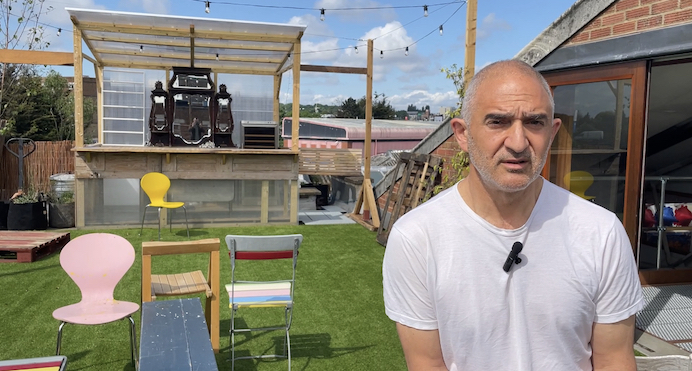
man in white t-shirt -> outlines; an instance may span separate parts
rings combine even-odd
[[[454,135],[461,148],[470,155],[470,173],[464,180],[400,218],[390,232],[383,264],[383,282],[386,314],[395,322],[409,370],[636,370],[633,348],[635,314],[643,305],[641,289],[630,243],[622,224],[613,213],[552,184],[539,176],[561,122],[553,118],[554,104],[548,84],[531,66],[519,61],[500,61],[485,67],[470,82],[463,102],[461,119],[451,120]]]

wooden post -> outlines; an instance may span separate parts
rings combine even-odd
[[[300,76],[301,44],[299,39],[294,45],[293,52],[293,86],[292,121],[291,147],[293,151],[299,151],[299,127],[300,105]]]
[[[379,229],[380,221],[379,216],[371,182],[370,177],[371,149],[371,132],[372,110],[372,91],[373,69],[373,40],[369,39],[368,44],[367,69],[366,86],[366,120],[365,124],[366,130],[364,146],[364,177],[360,192],[355,205],[353,213],[354,216],[359,215],[361,207],[363,208],[362,221],[366,222],[372,217],[372,226]]]
[[[274,75],[274,94],[273,99],[274,97],[273,106],[273,119],[276,123],[280,123],[281,118],[280,115],[280,91],[282,75]]]
[[[75,26],[73,33],[74,67],[74,91],[73,89],[75,109],[74,113],[75,127],[75,147],[80,148],[84,146],[84,140],[83,133],[84,129],[83,122],[83,66],[82,43],[81,31]]]
[[[475,58],[476,36],[477,8],[477,0],[467,0],[467,9],[466,32],[465,54],[464,77],[464,87],[466,87],[475,73]]]
[[[97,97],[97,120],[98,144],[104,144],[103,131],[104,127],[103,122],[103,66],[99,64],[94,66],[95,68],[96,79]]]
[[[269,211],[269,181],[263,180],[261,183],[261,198],[260,205],[261,203],[260,214],[260,222],[263,224],[267,224],[269,219],[268,217]]]
[[[365,189],[370,180],[371,171],[370,170],[372,146],[371,143],[372,107],[372,97],[373,65],[374,43],[372,39],[369,39],[367,46],[367,64],[366,87],[365,131],[364,152],[364,180],[362,185],[362,189]],[[363,206],[363,218],[366,220],[370,219],[370,210],[369,203],[365,202]]]

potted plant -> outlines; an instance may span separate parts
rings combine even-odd
[[[12,230],[46,230],[48,225],[46,203],[42,194],[30,188],[27,192],[19,191],[11,198],[8,210],[7,221],[7,229]]]
[[[74,195],[73,191],[64,191],[59,193],[54,192],[49,195],[49,224],[51,228],[70,228],[75,226],[75,210]]]

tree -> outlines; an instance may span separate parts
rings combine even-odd
[[[365,114],[364,113],[364,109],[361,109],[357,101],[350,97],[344,101],[343,101],[337,112],[336,116],[340,118],[364,118]]]
[[[456,89],[457,94],[459,98],[455,110],[450,113],[451,117],[459,116],[461,112],[462,103],[466,88],[464,80],[464,68],[458,68],[456,64],[454,64],[448,68],[442,68],[441,71],[446,74],[446,78],[451,79]]]
[[[0,0],[0,49],[43,49],[50,44],[43,40],[43,27],[39,22],[41,15],[51,11],[52,7],[43,8],[45,0]],[[22,75],[34,67],[3,63],[0,69],[0,122],[10,119],[6,111],[24,103],[29,97],[17,95],[18,91],[25,90],[19,84]]]
[[[8,118],[6,125],[0,132],[9,136],[29,138],[35,140],[74,140],[74,94],[69,91],[67,80],[54,71],[50,72],[44,80],[34,72],[30,71],[19,76],[16,95],[22,95],[28,98],[16,104],[11,105],[7,110]],[[85,99],[83,108],[85,129],[93,123],[93,118],[96,111],[96,104],[90,99]]]

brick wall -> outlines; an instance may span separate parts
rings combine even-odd
[[[581,30],[570,38],[566,45],[580,44],[608,39],[686,23],[692,23],[692,0],[619,0],[613,4]]]

